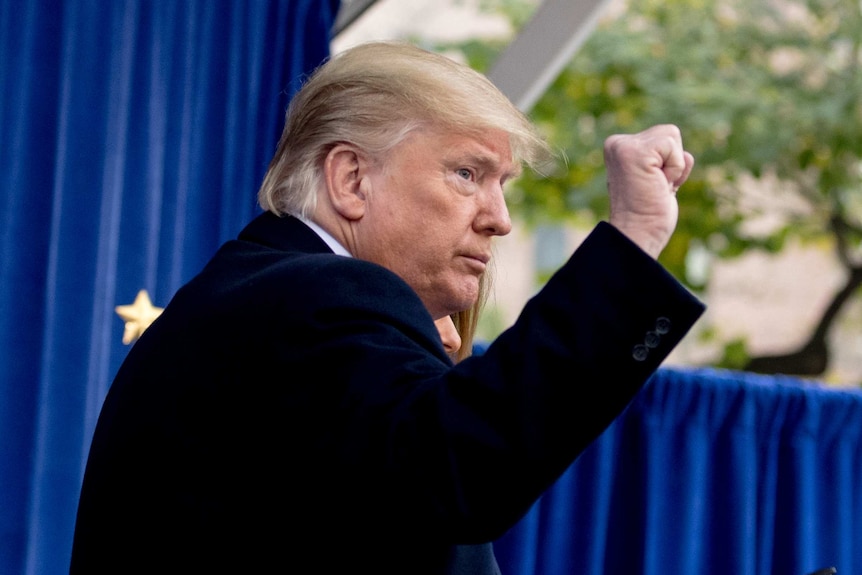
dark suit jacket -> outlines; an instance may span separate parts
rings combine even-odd
[[[178,291],[161,316],[133,346],[110,388],[94,435],[80,498],[71,573],[321,573],[428,574],[459,570],[456,544],[484,543],[501,537],[622,410],[703,311],[703,305],[644,253],[607,223],[599,225],[570,260],[525,307],[521,317],[482,354],[452,367],[431,318],[414,292],[392,272],[368,262],[334,255],[316,234],[298,220],[263,214],[221,248],[199,275]],[[467,548],[481,572],[493,569],[493,556],[481,548]]]

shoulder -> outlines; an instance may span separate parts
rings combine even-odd
[[[197,307],[204,306],[222,309],[242,309],[257,315],[253,310],[266,310],[262,313],[288,314],[293,317],[302,317],[313,311],[317,314],[330,309],[333,316],[346,318],[356,314],[370,314],[393,321],[416,322],[429,315],[415,291],[395,273],[377,264],[328,252],[290,252],[242,242],[228,242],[208,264],[204,270],[177,294],[188,304]]]
[[[402,278],[393,272],[379,265],[363,260],[331,254],[308,254],[291,258],[285,258],[273,263],[268,269],[262,271],[262,275],[275,284],[304,292],[311,299],[362,301],[369,299],[373,301],[384,301],[392,299],[414,299],[419,302],[418,296]]]

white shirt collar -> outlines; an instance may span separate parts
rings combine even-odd
[[[317,224],[301,216],[294,216],[311,228],[332,250],[335,254],[348,257],[352,257],[352,254],[330,234]]]

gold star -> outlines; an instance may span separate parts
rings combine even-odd
[[[125,326],[123,338],[123,343],[128,345],[138,339],[151,324],[162,312],[163,308],[154,307],[150,299],[146,290],[140,290],[137,295],[133,303],[129,305],[116,306],[115,311],[125,322]]]

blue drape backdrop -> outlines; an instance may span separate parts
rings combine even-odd
[[[665,575],[674,573],[705,575],[805,575],[821,568],[836,567],[839,575],[862,572],[862,390],[837,390],[791,378],[707,369],[661,369],[623,415],[576,462],[516,527],[495,544],[503,574],[582,575]]]
[[[203,264],[222,241],[234,236],[255,211],[255,192],[278,139],[285,108],[300,79],[326,56],[338,0],[0,0],[0,533],[0,574],[66,574],[80,480],[96,417],[110,381],[128,350],[115,306],[131,303],[141,288],[161,307]],[[495,547],[505,575],[663,575],[676,572],[703,575],[800,575],[834,564],[841,574],[862,573],[862,397],[855,391],[836,391],[787,378],[718,371],[662,369],[633,404]]]
[[[82,466],[99,408],[111,378],[127,352],[115,306],[131,303],[140,289],[147,289],[155,305],[164,305],[181,284],[197,272],[222,241],[234,236],[255,211],[255,193],[278,140],[287,103],[302,76],[329,54],[330,32],[339,2],[335,0],[0,0],[0,362],[0,574],[50,574],[66,573]]]

